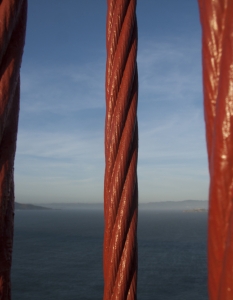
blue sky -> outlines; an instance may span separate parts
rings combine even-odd
[[[105,97],[104,93],[105,59],[106,55],[105,44],[106,0],[29,0],[26,42],[21,71],[21,104],[15,168],[16,201],[36,203],[41,202],[101,202],[103,198]],[[139,94],[138,116],[139,124],[139,159],[138,163],[139,197],[140,202],[194,199],[206,201],[208,192],[208,174],[202,101],[201,46],[201,31],[197,4],[197,0],[138,0],[137,11],[139,39],[138,44]]]

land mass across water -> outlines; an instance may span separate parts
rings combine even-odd
[[[40,206],[37,205],[27,204],[15,202],[15,210],[49,210],[52,208]]]
[[[186,200],[182,201],[171,201],[139,203],[139,210],[159,211],[173,211],[194,212],[203,212],[207,211],[208,207],[208,202],[204,200]],[[43,209],[76,210],[103,210],[103,203],[39,203],[35,205],[29,204],[22,204],[16,202],[15,209],[26,209],[30,210],[32,209],[36,210]]]
[[[208,201],[204,200],[186,200],[182,201],[173,201],[155,202],[143,203],[139,204],[139,209],[144,210],[155,210],[162,211],[160,210],[171,211],[173,210],[178,211],[182,211],[186,212],[191,211],[201,212],[208,209]]]

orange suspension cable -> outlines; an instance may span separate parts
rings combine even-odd
[[[204,109],[205,111],[206,135],[210,177],[209,198],[208,235],[208,284],[210,300],[233,300],[233,208],[232,204],[233,198],[233,0],[199,0],[200,16],[203,35],[203,46],[202,50],[203,60]]]
[[[138,144],[137,110],[138,90],[138,81],[136,57],[137,55],[137,32],[136,9],[136,0],[108,0],[106,44],[107,44],[106,81],[106,109],[105,132],[105,164],[104,205],[105,228],[104,237],[104,300],[117,299],[126,299],[131,300],[136,299],[137,279],[137,225],[138,203],[137,168]]]
[[[20,76],[19,74],[25,39],[26,20],[27,10],[27,0],[2,0],[0,3],[0,89],[0,300],[11,300],[11,295],[10,276],[12,253],[13,237],[14,209],[14,188],[13,169],[16,146],[19,106]]]

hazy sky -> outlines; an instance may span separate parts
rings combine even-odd
[[[105,97],[104,92],[105,62],[106,53],[105,46],[106,0],[29,0],[26,42],[21,71],[21,102],[15,171],[16,201],[25,202],[101,202],[103,198]],[[208,175],[202,101],[201,48],[201,34],[197,0],[138,0],[137,11],[139,39],[138,52],[139,86],[139,105],[138,109],[139,131],[139,160],[138,164],[139,198],[141,202],[190,199],[207,200]]]

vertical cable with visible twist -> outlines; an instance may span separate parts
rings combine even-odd
[[[233,207],[232,203],[233,201],[233,1],[229,0],[199,0],[200,18],[202,27],[203,45],[202,49],[203,61],[204,111],[205,109],[206,135],[210,177],[209,198],[208,237],[208,284],[210,300],[228,300],[233,299]]]
[[[137,111],[138,89],[138,81],[136,57],[137,55],[137,32],[136,9],[136,0],[108,0],[106,44],[107,48],[106,77],[106,109],[105,132],[105,173],[104,196],[104,213],[105,221],[104,244],[104,300],[123,299],[131,300],[136,299],[137,279],[137,230],[138,196],[137,173],[138,139]]]
[[[27,0],[2,0],[0,3],[0,300],[7,300],[11,299],[11,294],[10,275],[12,254],[13,238],[14,208],[14,187],[13,172],[18,123],[20,84],[20,69],[25,39],[27,4]]]

